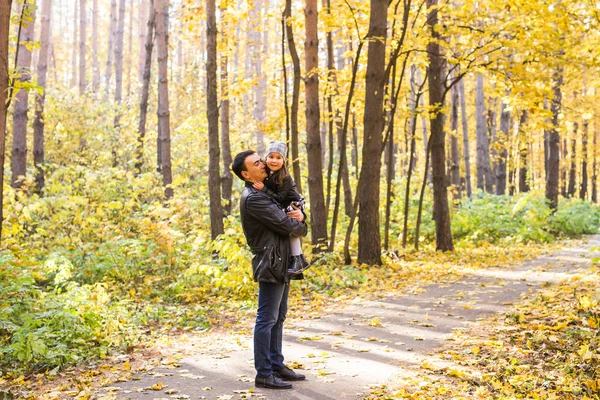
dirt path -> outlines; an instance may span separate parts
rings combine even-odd
[[[98,391],[97,396],[124,399],[153,399],[164,398],[195,399],[315,399],[322,400],[361,399],[385,384],[416,373],[410,366],[419,365],[426,360],[430,351],[437,349],[452,338],[454,330],[464,330],[493,313],[505,312],[525,294],[536,291],[543,283],[556,283],[588,267],[592,256],[589,250],[592,246],[600,246],[600,236],[594,236],[582,247],[565,248],[550,255],[531,260],[516,268],[506,269],[492,269],[468,272],[460,282],[446,285],[434,284],[401,296],[383,297],[377,301],[356,300],[342,309],[325,310],[321,319],[287,321],[285,329],[284,350],[287,364],[307,375],[307,381],[295,382],[292,390],[255,389],[251,334],[221,335],[209,334],[192,344],[197,351],[176,361],[166,359],[163,364],[132,380]]]

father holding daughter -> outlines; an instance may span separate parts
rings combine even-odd
[[[301,196],[296,200],[290,200],[290,208],[285,212],[275,197],[284,181],[272,186],[267,180],[267,187],[263,186],[268,177],[272,179],[263,160],[252,150],[247,150],[236,155],[232,164],[232,170],[245,184],[240,201],[240,213],[243,230],[248,244],[253,254],[252,264],[254,280],[259,283],[258,307],[254,332],[254,358],[256,371],[255,386],[276,389],[291,389],[292,385],[285,381],[295,381],[304,380],[305,376],[297,373],[285,366],[282,352],[283,324],[286,317],[290,279],[297,279],[302,277],[301,273],[309,264],[297,259],[292,263],[292,253],[290,249],[290,237],[298,238],[307,235],[307,226],[304,212],[298,207],[303,205]],[[272,153],[279,153],[281,167],[285,167],[285,155],[287,149],[282,142],[272,142],[267,151],[267,164]],[[286,195],[279,202],[287,201],[288,196],[299,196],[292,181],[295,194]],[[295,268],[288,272],[291,266]]]

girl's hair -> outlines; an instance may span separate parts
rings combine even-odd
[[[273,172],[272,177],[272,181],[279,186],[282,185],[285,179],[289,174],[287,169],[286,162],[284,161],[281,168],[277,171]]]

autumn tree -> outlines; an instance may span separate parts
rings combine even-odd
[[[0,243],[2,239],[2,229],[4,218],[3,208],[4,200],[3,190],[4,182],[4,173],[5,153],[6,139],[7,103],[7,95],[9,80],[9,72],[8,68],[9,62],[8,56],[10,19],[12,0],[0,2]]]
[[[33,125],[34,133],[33,151],[35,171],[36,189],[38,193],[42,190],[45,181],[43,165],[44,161],[44,128],[45,124],[44,117],[44,110],[46,94],[48,62],[48,53],[50,42],[51,12],[52,8],[52,0],[42,0],[41,21],[40,46],[37,69],[38,85],[43,89],[42,93],[37,93],[36,98],[35,117]]]
[[[216,12],[215,0],[206,0],[207,26],[206,30],[207,38],[207,62],[206,66],[207,74],[207,105],[208,127],[209,161],[208,178],[210,202],[211,238],[214,240],[219,235],[223,233],[223,216],[221,202],[221,191],[219,167],[220,158],[219,139],[219,120],[217,90],[217,35]]]
[[[358,263],[381,264],[381,245],[379,215],[380,197],[381,147],[384,122],[384,110],[383,106],[385,78],[385,56],[387,29],[387,10],[389,2],[384,0],[370,0],[371,9],[368,36],[368,52],[365,93],[364,130],[361,173],[361,177],[359,185],[359,226]]]
[[[158,141],[160,144],[159,149],[161,162],[160,167],[161,172],[165,189],[165,197],[170,200],[173,196],[171,160],[170,114],[169,109],[169,95],[167,59],[168,55],[167,37],[164,14],[163,0],[155,0],[154,4],[156,15],[156,37],[158,53],[158,128],[159,134]]]
[[[79,94],[82,95],[84,94],[86,86],[86,45],[87,23],[87,5],[86,0],[80,0],[79,6],[80,12],[79,44]]]
[[[27,160],[27,140],[28,104],[29,92],[27,88],[32,76],[31,71],[32,54],[30,44],[34,40],[35,14],[35,3],[25,2],[23,6],[22,19],[21,23],[23,26],[19,40],[17,62],[17,72],[19,75],[13,114],[13,133],[12,156],[11,160],[12,178],[11,183],[13,187],[21,187],[24,178],[26,174]],[[19,90],[19,86],[24,88]]]
[[[427,52],[429,60],[428,72],[429,104],[431,108],[430,121],[431,137],[430,141],[431,151],[431,165],[432,171],[434,204],[433,208],[436,230],[436,250],[449,251],[454,250],[451,231],[446,182],[445,163],[445,140],[443,107],[445,94],[446,76],[445,61],[440,42],[440,36],[438,24],[438,0],[426,0],[428,10],[427,23],[431,31],[431,39],[427,45]]]
[[[308,180],[311,210],[311,224],[312,244],[319,246],[324,246],[327,239],[327,218],[323,194],[323,173],[321,153],[322,149],[320,134],[319,82],[318,77],[318,21],[317,0],[307,0],[305,11],[306,22],[305,61],[306,76],[305,81],[306,109],[306,123],[307,139],[306,143],[308,167]]]

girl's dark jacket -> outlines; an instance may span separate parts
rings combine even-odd
[[[254,189],[251,183],[247,182],[243,191],[240,202],[240,213],[243,230],[248,244],[253,254],[252,264],[254,280],[258,282],[283,283],[288,281],[287,272],[290,256],[290,249],[289,238],[291,234],[299,237],[306,236],[307,232],[306,216],[303,222],[290,218],[267,193]]]
[[[297,187],[293,179],[288,174],[280,185],[277,183],[279,170],[268,177],[264,182],[265,186],[264,191],[278,203],[284,209],[289,206],[291,202],[300,200],[304,197],[298,192]]]

